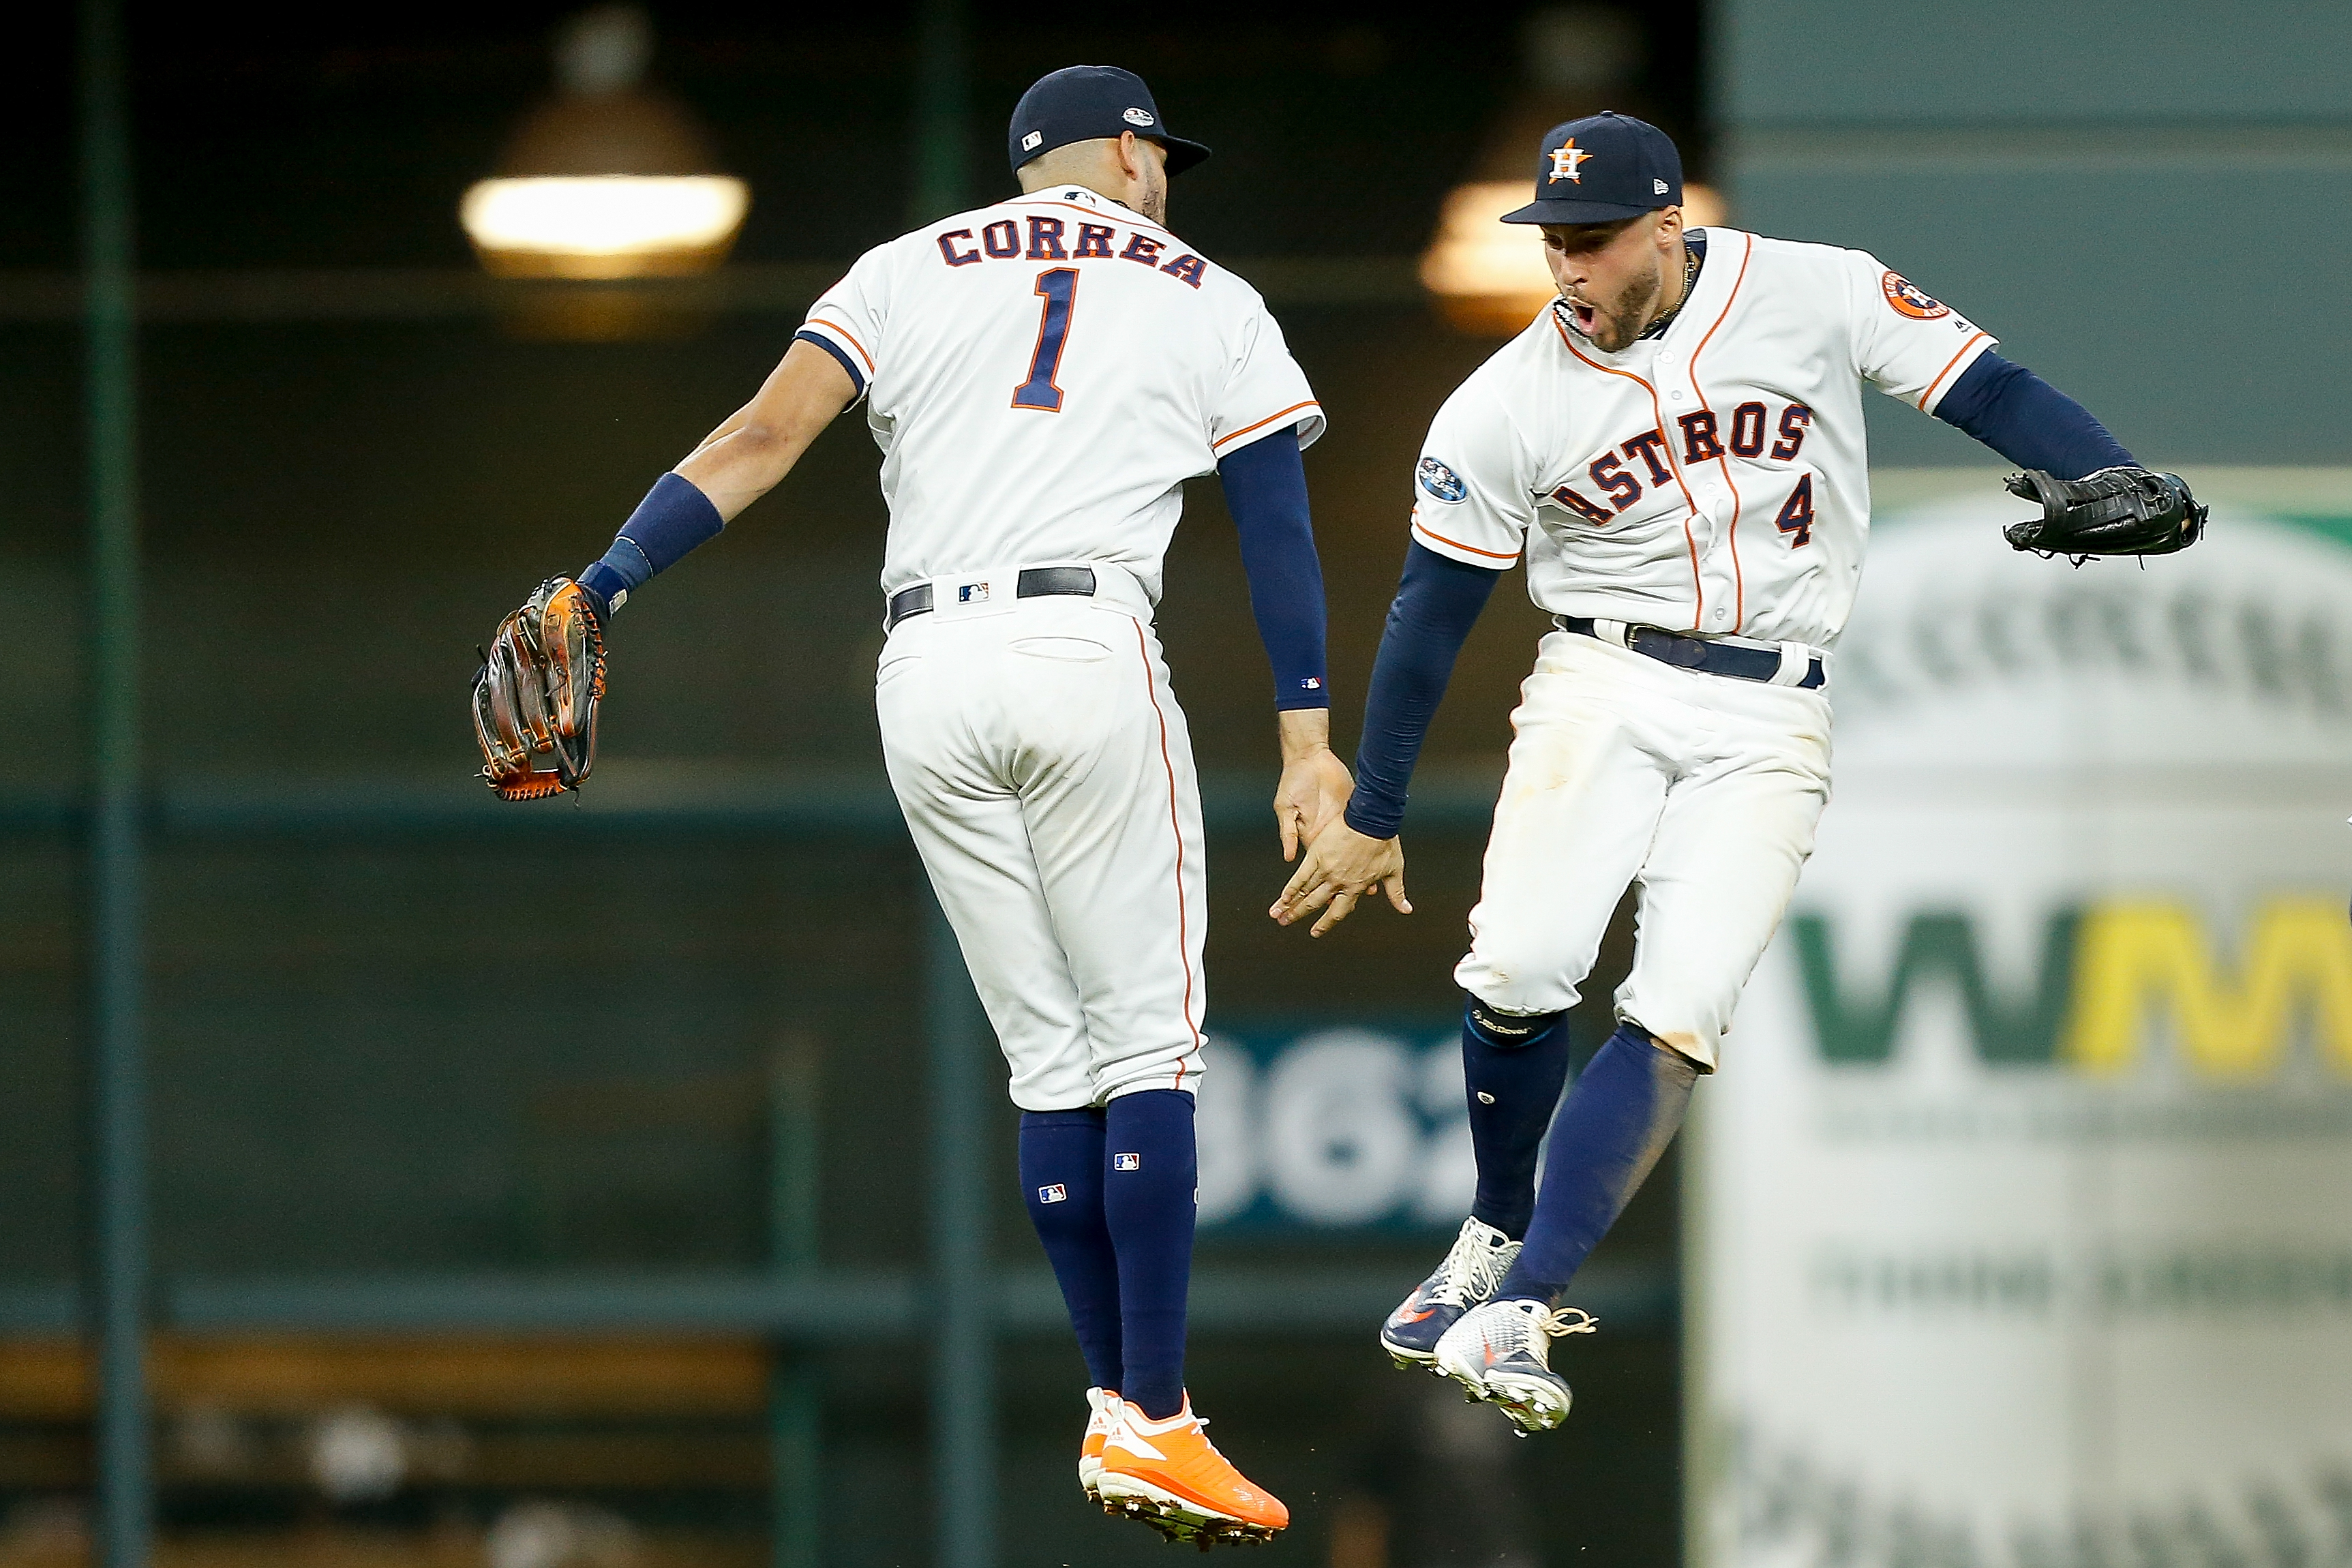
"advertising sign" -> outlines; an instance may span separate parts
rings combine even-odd
[[[1690,1295],[1696,1560],[1716,1568],[2307,1568],[2352,1563],[2352,518],[2222,506],[2198,550],[2155,563],[2043,561],[2009,552],[1996,530],[2017,508],[1974,501],[1920,507],[1881,527],[1835,672],[1835,795],[1787,923],[1756,974],[1696,1121]]]
[[[1249,1026],[1218,1029],[1199,1092],[1200,1222],[1204,1230],[1456,1228],[1468,1209],[1476,1180],[1464,1095],[1458,1023],[1433,1022],[1425,1026]]]

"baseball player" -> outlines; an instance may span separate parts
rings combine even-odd
[[[1171,135],[1146,84],[1125,70],[1083,65],[1042,78],[1013,110],[1007,151],[1023,195],[929,224],[869,251],[820,300],[758,395],[655,485],[604,557],[552,594],[558,611],[585,596],[593,624],[572,632],[572,668],[602,671],[602,627],[635,592],[776,484],[835,415],[863,398],[887,503],[877,707],[891,785],[1011,1068],[1025,1201],[1063,1290],[1091,1380],[1078,1473],[1090,1497],[1188,1542],[1269,1538],[1288,1523],[1285,1505],[1245,1479],[1206,1439],[1183,1387],[1184,1324],[1197,1187],[1192,1100],[1203,1064],[1205,857],[1194,761],[1152,621],[1185,479],[1217,471],[1239,531],[1255,613],[1274,668],[1283,767],[1275,805],[1286,858],[1338,816],[1351,782],[1328,744],[1323,596],[1300,457],[1326,419],[1262,298],[1166,226],[1167,179],[1208,157],[1208,148]],[[553,773],[500,773],[492,720],[535,699],[512,669],[563,640],[530,635],[491,661],[478,701],[493,784],[514,799],[576,784],[593,747]]]
[[[1829,661],[1861,572],[1869,517],[1863,395],[1867,384],[1952,423],[2026,469],[2009,488],[2043,503],[2043,518],[2008,530],[2013,546],[2070,555],[2166,553],[2195,541],[2204,517],[2178,477],[2147,473],[2084,408],[1994,353],[1990,335],[1863,252],[1684,225],[1679,155],[1667,136],[1643,121],[1607,112],[1555,127],[1542,143],[1535,200],[1503,221],[1539,226],[1559,298],[1462,384],[1435,416],[1418,464],[1408,558],[1375,664],[1352,802],[1311,848],[1271,912],[1284,924],[1320,909],[1319,936],[1376,887],[1407,912],[1400,826],[1412,765],[1463,640],[1501,573],[1525,555],[1531,597],[1554,618],[1523,691],[1458,984],[1467,993],[1463,1052],[1478,1175],[1474,1209],[1443,1263],[1385,1322],[1381,1340],[1400,1366],[1426,1365],[1500,1407],[1523,1434],[1557,1426],[1569,1411],[1570,1387],[1548,1364],[1549,1339],[1592,1330],[1589,1315],[1554,1303],[1675,1133],[1697,1078],[1712,1072],[1738,994],[1782,916],[1830,792]],[[1569,1066],[1566,1019],[1627,883],[1640,889],[1636,958],[1615,1000],[1619,1026],[1561,1100]],[[1539,1196],[1533,1181],[1546,1129],[1551,1135]]]

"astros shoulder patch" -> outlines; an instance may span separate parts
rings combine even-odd
[[[1911,319],[1922,321],[1935,320],[1949,314],[1949,309],[1890,269],[1884,274],[1882,286],[1887,302],[1897,313]]]

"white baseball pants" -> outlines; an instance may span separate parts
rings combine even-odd
[[[1515,734],[1485,862],[1481,899],[1471,916],[1472,947],[1454,972],[1463,988],[1499,1012],[1531,1015],[1573,1007],[1608,923],[1629,881],[1639,883],[1636,952],[1630,975],[1616,995],[1616,1013],[1710,1072],[1739,994],[1782,918],[1829,795],[1831,710],[1823,693],[1684,669],[1583,635],[1557,631],[1546,637],[1512,719]]]
[[[1096,563],[1097,595],[1015,598],[1016,566],[934,580],[932,612],[906,618],[889,634],[878,665],[877,701],[888,776],[1011,1070],[1011,1099],[1025,1110],[1077,1110],[1140,1089],[1192,1088],[1202,1070],[1206,863],[1197,781],[1185,718],[1174,699],[1142,589],[1118,567]]]

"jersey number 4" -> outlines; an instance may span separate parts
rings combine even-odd
[[[1801,476],[1794,489],[1774,521],[1776,527],[1789,537],[1791,547],[1801,547],[1811,543],[1812,525],[1815,520],[1811,473]]]
[[[1026,379],[1013,391],[1011,406],[1057,412],[1063,407],[1064,391],[1055,383],[1066,342],[1078,280],[1077,269],[1059,267],[1040,273],[1033,291],[1044,300],[1038,335]]]

